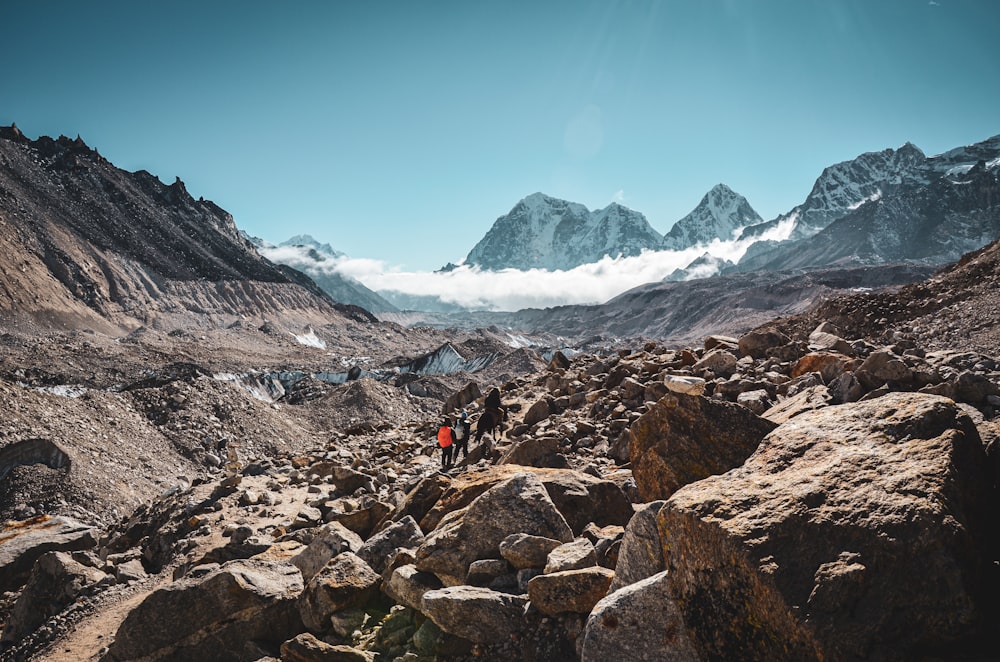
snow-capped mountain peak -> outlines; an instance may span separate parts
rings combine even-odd
[[[706,244],[715,239],[729,240],[744,227],[763,222],[744,197],[735,192],[723,183],[714,186],[702,199],[696,208],[674,225],[664,238],[663,248],[679,250],[699,244]]]
[[[499,217],[484,237],[468,254],[465,263],[489,269],[517,268],[567,269],[599,260],[607,254],[613,257],[638,255],[642,250],[658,248],[662,237],[649,224],[643,215],[616,203],[592,212],[584,205],[559,199],[540,193],[534,193],[521,200],[504,216]]]
[[[321,243],[309,234],[300,234],[292,237],[278,245],[283,247],[290,246],[303,246],[315,249],[317,252],[334,257],[345,257],[344,253],[336,250],[328,243]]]

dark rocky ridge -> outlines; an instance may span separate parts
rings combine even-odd
[[[114,166],[78,138],[28,140],[16,127],[0,127],[0,226],[4,244],[0,264],[4,276],[0,299],[0,312],[67,324],[98,325],[102,322],[132,327],[177,310],[234,316],[295,310],[303,318],[340,317],[333,302],[304,274],[265,261],[238,232],[231,215],[209,201],[192,199],[179,179],[168,186],[146,171],[129,173]]]

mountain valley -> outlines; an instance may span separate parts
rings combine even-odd
[[[119,170],[78,138],[29,140],[14,127],[0,129],[0,389],[0,661],[180,660],[419,662],[433,660],[991,659],[1000,608],[1000,335],[996,323],[1000,262],[997,139],[928,159],[911,144],[827,168],[798,214],[788,244],[761,244],[746,254],[767,268],[641,285],[599,305],[502,312],[406,312],[322,266],[344,256],[305,235],[275,247],[244,236],[226,211],[148,173]],[[517,204],[468,255],[480,268],[567,268],[608,249],[630,256],[667,241],[677,247],[762,231],[760,219],[743,198],[720,184],[664,239],[641,215],[617,204],[597,211],[536,193]],[[450,464],[437,439],[465,415],[472,425]],[[274,262],[280,247],[303,257],[303,271]],[[501,400],[500,426],[486,432],[494,387]]]

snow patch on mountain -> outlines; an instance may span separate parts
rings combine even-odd
[[[302,345],[319,349],[326,349],[326,342],[324,341],[316,335],[313,329],[309,328],[302,334],[291,333],[298,343]]]

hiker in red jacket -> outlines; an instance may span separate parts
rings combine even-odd
[[[455,434],[449,420],[446,416],[437,433],[437,442],[442,451],[442,469],[445,470],[449,468],[453,465],[453,452],[455,440]]]

